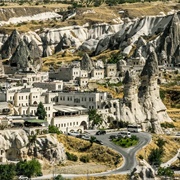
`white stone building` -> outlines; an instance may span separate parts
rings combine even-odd
[[[101,109],[105,100],[107,100],[107,93],[105,92],[59,92],[58,95],[58,103],[56,104],[64,105],[77,106],[81,106],[85,107],[89,109]]]
[[[63,81],[53,81],[51,82],[37,82],[33,83],[33,87],[39,87],[37,88],[47,89],[49,91],[62,91],[63,89]]]
[[[105,69],[105,77],[116,77],[117,75],[117,64],[106,64]]]
[[[36,72],[38,73],[30,72],[20,72],[22,73],[14,74],[14,78],[21,79],[22,79],[22,83],[28,83],[26,84],[31,85],[36,82],[44,82],[49,80],[49,72]]]
[[[91,72],[91,79],[95,79],[96,80],[105,78],[104,77],[104,69],[99,69],[101,68],[97,69],[93,69]]]
[[[54,115],[51,122],[51,125],[53,125],[59,128],[59,130],[63,132],[63,133],[67,133],[73,131],[77,131],[84,132],[85,129],[88,129],[89,125],[89,121],[87,111],[87,109],[79,106],[72,107],[70,106],[57,105],[55,106],[54,107]]]

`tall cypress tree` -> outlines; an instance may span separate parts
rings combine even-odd
[[[36,116],[38,116],[38,119],[40,119],[44,120],[47,114],[43,104],[42,103],[41,101],[38,105],[37,109]]]

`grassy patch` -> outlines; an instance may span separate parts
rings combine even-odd
[[[111,140],[117,145],[125,148],[126,148],[137,145],[139,141],[137,137],[133,135],[131,138],[120,138]]]
[[[96,144],[96,143],[91,144],[89,141],[87,141],[73,137],[63,135],[63,134],[59,135],[58,134],[58,138],[59,142],[63,143],[64,147],[65,145],[65,150],[71,154],[75,155],[77,156],[79,161],[85,161],[85,158],[83,157],[88,157],[90,163],[93,162],[100,164],[106,164],[110,168],[114,168],[119,165],[122,164],[122,157],[116,152],[104,146]],[[115,164],[118,158],[118,164]],[[83,148],[83,152],[82,150]],[[86,159],[87,161],[87,158]]]

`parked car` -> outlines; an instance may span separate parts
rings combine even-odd
[[[110,135],[109,138],[111,140],[118,138],[117,137],[117,135]]]
[[[180,132],[179,131],[176,135],[176,136],[180,136]]]
[[[118,133],[117,136],[118,137],[127,138],[125,137],[131,138],[131,133],[127,131],[122,131]]]
[[[103,145],[103,142],[101,140],[97,140],[96,138],[95,143],[102,145]]]
[[[96,132],[96,135],[102,135],[106,134],[106,131],[104,130],[100,130]]]
[[[21,175],[18,177],[18,180],[28,180],[29,178],[25,176]]]
[[[81,139],[82,137],[82,139],[90,141],[91,137],[87,135],[82,135]]]
[[[78,132],[68,132],[68,135],[72,136],[77,137],[80,135]]]

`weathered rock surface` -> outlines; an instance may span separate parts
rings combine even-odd
[[[86,52],[83,56],[83,57],[80,63],[81,69],[84,70],[91,71],[93,68],[93,63],[91,59],[87,53]]]
[[[67,36],[65,33],[62,38],[58,44],[55,48],[55,53],[56,53],[64,49],[67,49],[71,47],[72,45],[73,47],[73,42],[71,42],[71,41]]]
[[[124,84],[124,95],[122,103],[120,107],[120,118],[125,121],[127,121],[133,123],[138,123],[143,124],[144,128],[146,130],[150,127],[152,127],[155,132],[160,134],[163,133],[161,127],[160,128],[160,123],[166,121],[171,121],[166,111],[166,108],[162,102],[159,93],[159,87],[157,83],[158,75],[158,66],[157,57],[155,52],[153,48],[150,48],[150,53],[145,65],[140,76],[138,81],[138,78],[136,74],[137,73],[127,71],[123,82]],[[140,80],[140,85],[139,83]]]
[[[19,44],[15,51],[9,60],[10,65],[14,67],[17,67],[17,70],[27,70],[28,68],[32,70],[33,71],[39,70],[41,66],[41,52],[37,45],[35,41],[33,39],[27,46],[26,44],[22,39],[19,43]]]
[[[135,167],[131,174],[131,179],[134,180],[147,180],[152,179],[150,180],[155,180],[157,179],[155,173],[154,169],[145,161],[143,160],[141,160],[139,165]]]
[[[5,162],[9,161],[29,159],[30,157],[34,156],[39,159],[43,159],[44,158],[48,160],[49,161],[54,161],[58,163],[66,160],[66,157],[64,147],[61,143],[58,142],[56,138],[49,134],[44,135],[36,138],[34,142],[30,142],[29,139],[30,136],[23,130],[19,129],[20,130],[4,130],[0,131],[0,146],[1,154],[0,158],[1,162]]]
[[[19,69],[23,69],[25,70],[28,66],[28,61],[32,60],[31,59],[29,50],[27,46],[22,39],[19,43],[18,47],[17,48],[13,54],[9,61],[11,66],[14,66],[18,68]]]
[[[4,59],[8,58],[14,53],[16,49],[19,44],[20,40],[20,35],[18,31],[14,30],[12,33],[4,43],[2,46],[1,51],[1,55],[2,59]]]

